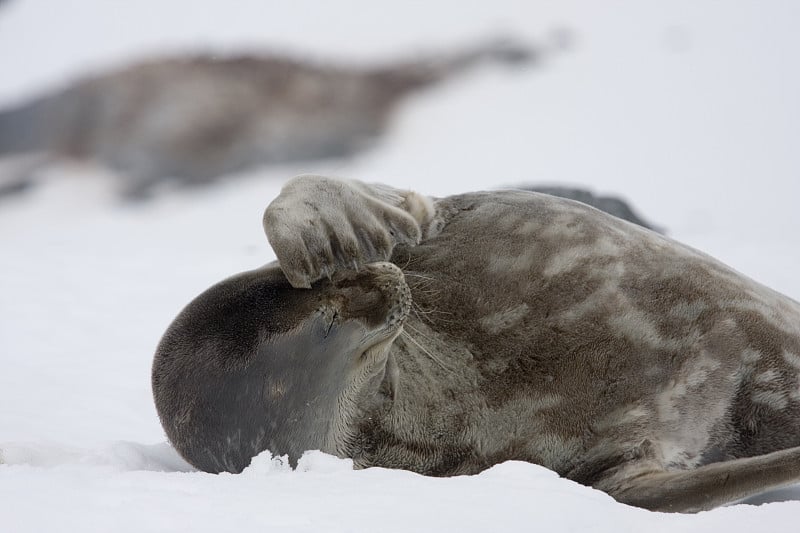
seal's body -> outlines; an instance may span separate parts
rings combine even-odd
[[[436,200],[386,187],[307,176],[292,180],[265,212],[265,229],[289,283],[311,290],[289,290],[276,265],[244,275],[258,285],[284,288],[257,301],[289,325],[278,327],[235,296],[223,306],[214,290],[199,297],[176,320],[159,347],[154,367],[157,407],[171,440],[188,461],[210,471],[241,470],[245,462],[226,468],[226,457],[252,455],[265,448],[296,460],[302,450],[314,448],[354,459],[356,465],[404,468],[431,475],[473,474],[505,460],[524,460],[545,466],[568,478],[604,490],[621,501],[654,509],[686,511],[706,509],[800,479],[800,305],[690,248],[576,202],[520,191],[473,193]],[[391,286],[390,294],[410,294],[408,305],[374,307],[355,322],[369,320],[390,339],[371,352],[370,380],[352,359],[364,349],[352,338],[334,348],[308,334],[309,305],[297,302],[325,300],[324,312],[334,317],[349,300],[341,277],[357,279],[356,287]],[[209,368],[207,361],[242,361],[241,353],[259,355],[260,365],[244,367],[250,386],[229,386],[225,364]],[[273,376],[280,374],[285,400],[299,407],[292,427],[281,409],[272,411],[268,390]],[[259,444],[241,454],[233,432],[267,425]],[[234,424],[221,435],[205,413],[214,412]],[[222,323],[230,308],[247,320],[207,329],[209,321]],[[298,386],[311,376],[336,393],[319,394],[314,387]],[[194,401],[200,389],[215,391],[204,409]],[[201,370],[179,376],[170,360]],[[214,453],[220,468],[206,468],[202,453]],[[239,286],[241,277],[223,282],[217,290]],[[309,353],[327,362],[325,368],[310,362]],[[353,320],[336,318],[332,330]],[[232,345],[212,344],[220,336]]]

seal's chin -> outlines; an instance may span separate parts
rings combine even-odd
[[[359,383],[357,393],[361,398],[357,403],[363,406],[370,405],[376,405],[386,400],[393,401],[396,395],[399,372],[392,355],[391,347],[402,331],[402,323],[397,323],[380,331],[376,331],[366,338],[355,360],[354,373],[351,377],[357,375],[362,376],[352,381]]]

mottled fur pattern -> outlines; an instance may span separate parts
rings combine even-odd
[[[358,401],[327,421],[337,429],[322,450],[353,458],[356,465],[403,468],[429,475],[471,474],[506,460],[524,460],[547,467],[570,479],[604,490],[622,502],[653,509],[686,512],[707,509],[800,480],[800,304],[749,279],[700,252],[574,201],[519,191],[480,192],[436,199],[383,187],[307,175],[291,181],[265,212],[265,229],[284,273],[294,286],[312,288],[285,293],[264,305],[293,312],[295,299],[328,292],[326,278],[388,258],[401,269],[412,299],[401,332],[388,347],[382,380],[367,383],[349,397]],[[269,449],[277,453],[295,453],[314,441]],[[172,326],[173,336],[185,340],[201,333]],[[351,384],[352,375],[339,371],[336,378]],[[275,285],[275,265],[264,281]],[[345,364],[341,353],[328,353]]]

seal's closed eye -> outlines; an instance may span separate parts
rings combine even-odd
[[[338,317],[338,311],[334,311],[332,318],[331,316],[330,322],[327,329],[325,333],[325,338],[327,338],[330,333],[331,329],[332,329],[337,317]]]

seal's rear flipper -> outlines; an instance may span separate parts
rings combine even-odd
[[[608,479],[595,484],[595,488],[606,491],[620,502],[656,511],[673,512],[698,512],[743,499],[773,489],[800,482],[800,446],[763,455],[710,464],[692,470],[649,472],[625,479],[618,473]]]

